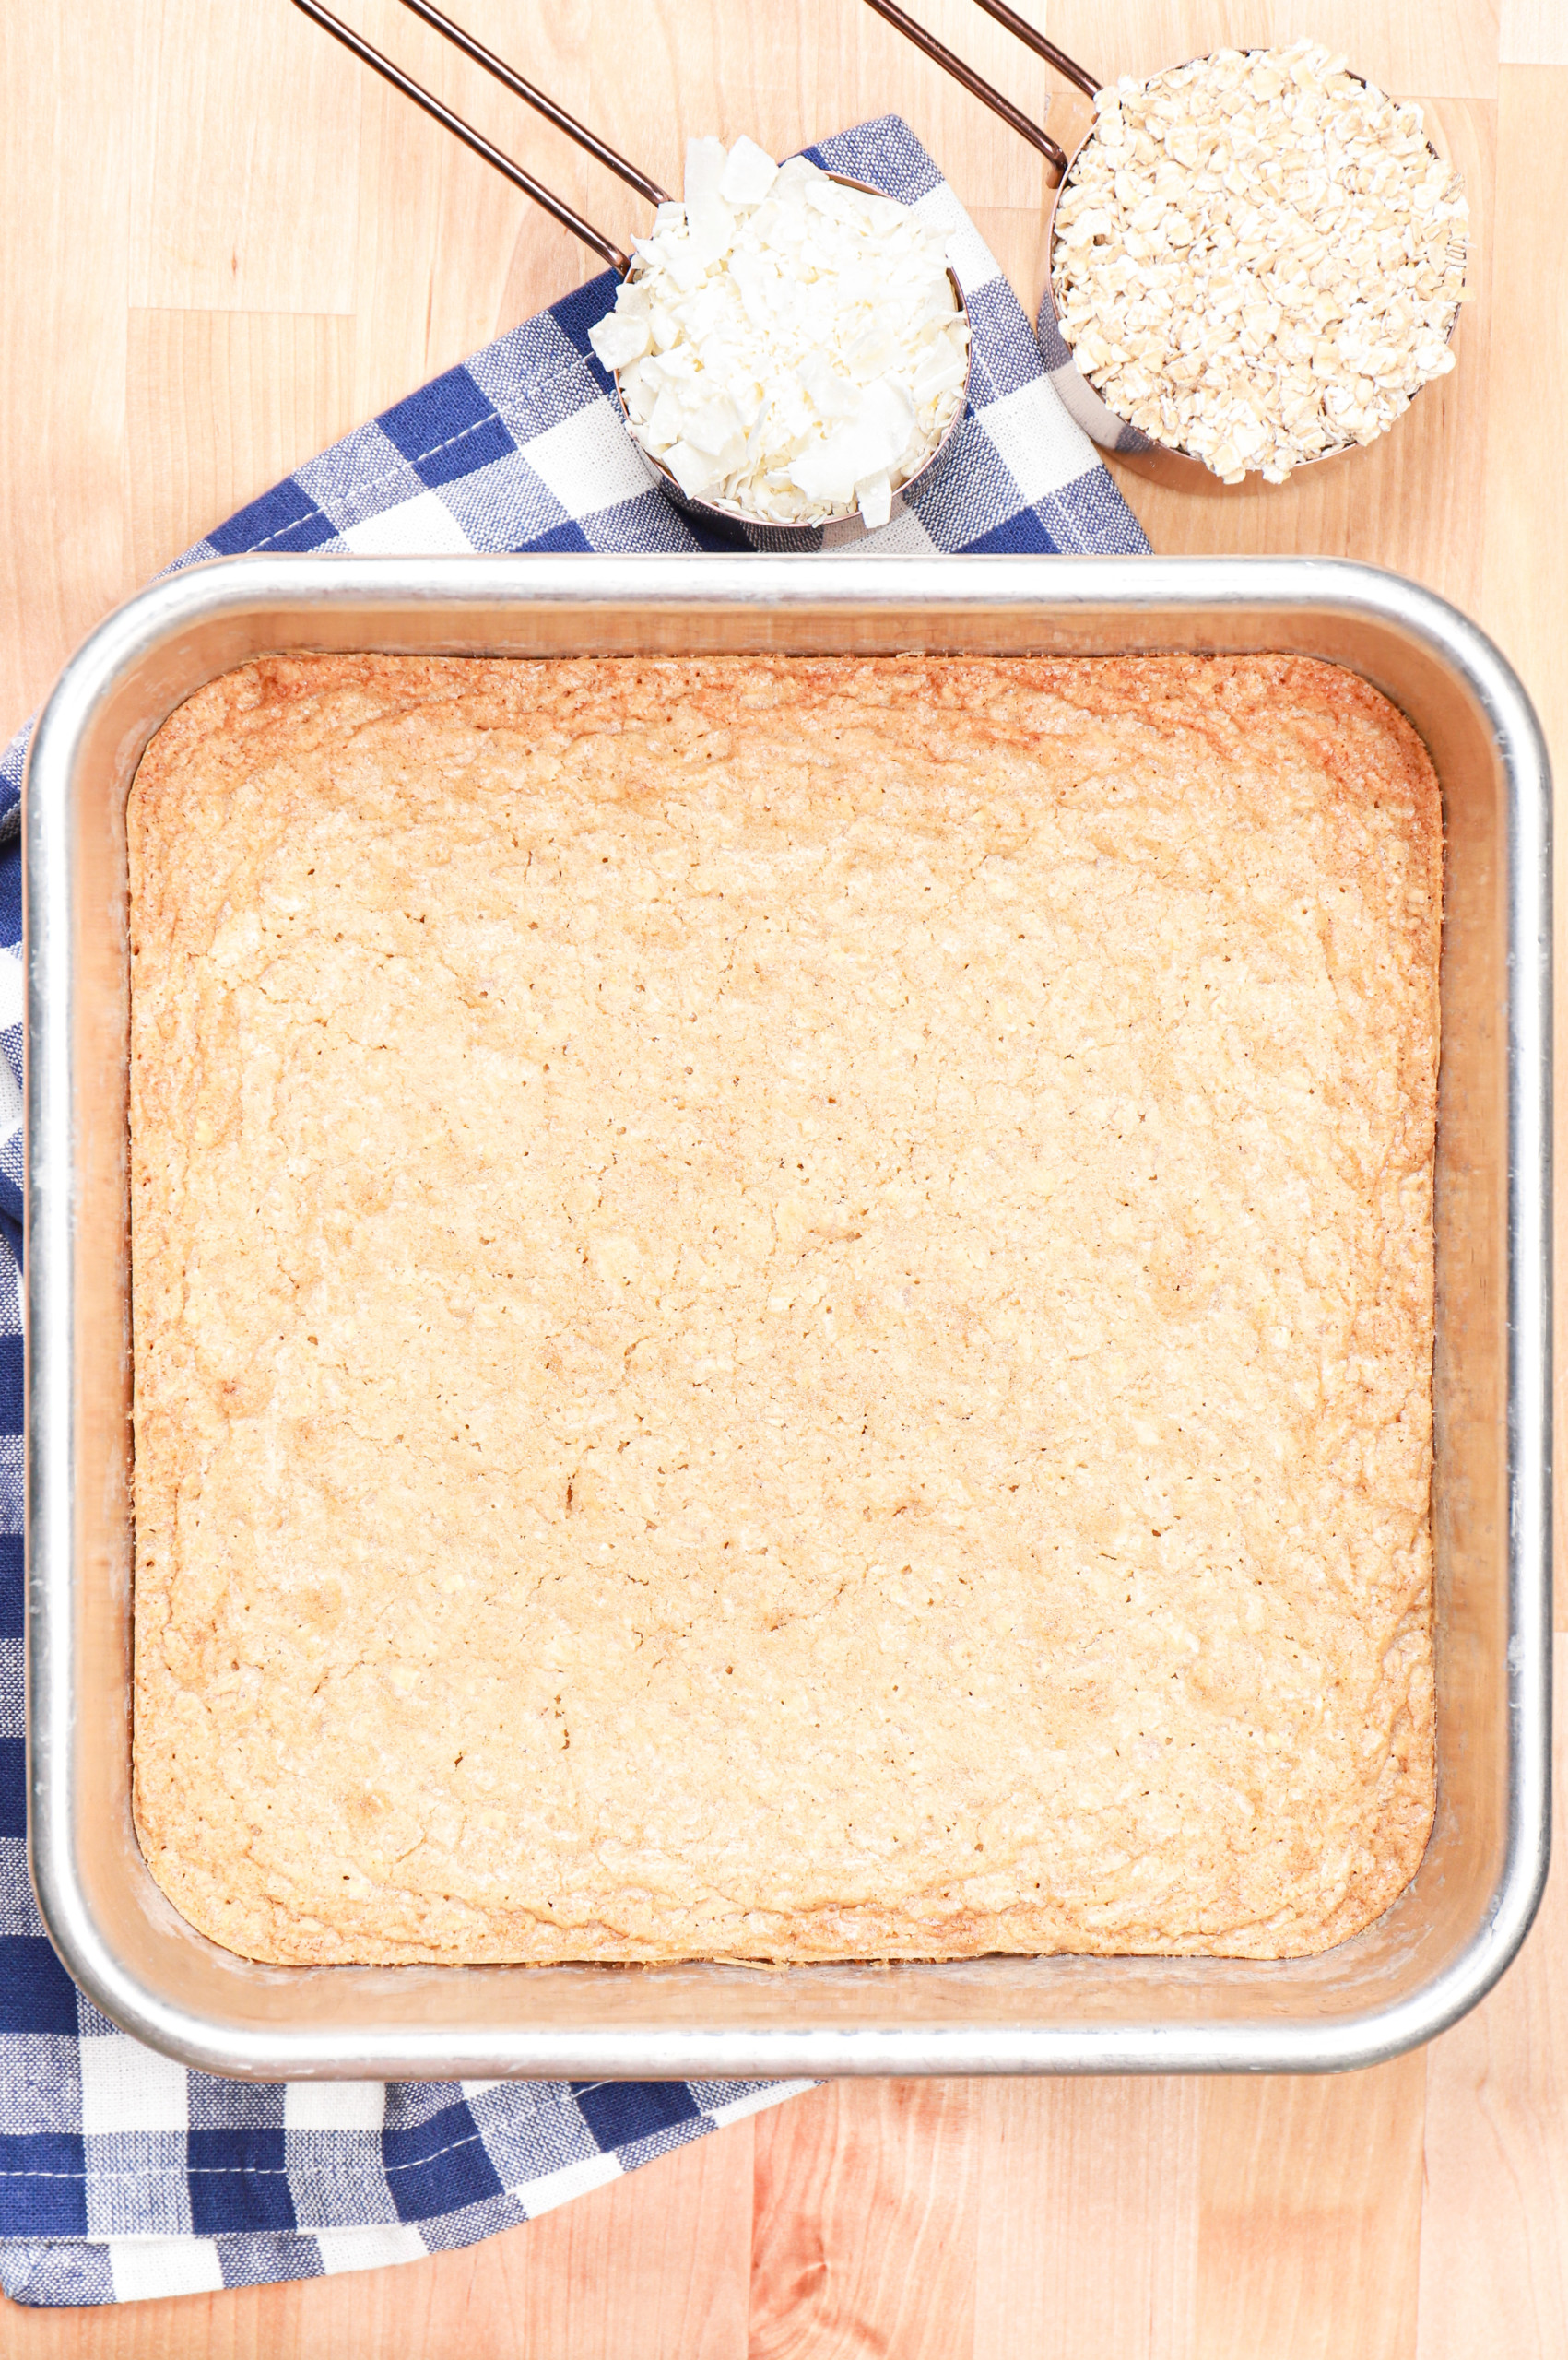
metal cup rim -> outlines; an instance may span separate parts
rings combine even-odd
[[[619,371],[610,372],[622,422],[633,448],[655,478],[658,486],[682,513],[731,526],[744,526],[788,537],[807,537],[859,524],[863,535],[874,530],[860,520],[858,508],[815,520],[773,519],[732,502],[704,501],[685,492],[663,461],[644,448],[635,433],[621,389]],[[944,457],[966,412],[973,360],[973,326],[961,284],[949,263],[946,274],[953,289],[960,313],[971,329],[964,377],[957,407],[942,436],[917,469],[894,489],[894,502],[902,505],[910,490],[927,477]],[[843,172],[826,171],[824,176],[841,186],[885,198],[889,193],[872,183]],[[636,266],[635,257],[621,276],[621,283],[629,282]]]
[[[1254,476],[1263,485],[1261,470],[1249,468],[1242,485],[1228,485],[1202,458],[1184,446],[1164,443],[1145,436],[1145,448],[1125,448],[1116,444],[1100,445],[1135,466],[1147,462],[1196,468],[1210,488],[1241,494],[1250,488]],[[1043,295],[1060,331],[1061,318],[1055,300],[1054,273],[1057,213],[1061,198],[1070,183],[1077,161],[1094,134],[1093,118],[1068,152],[1067,163],[1053,189],[1045,214],[1046,264]],[[1085,395],[1098,404],[1108,420],[1124,429],[1132,423],[1112,407],[1086,372],[1078,366],[1076,350],[1062,331],[1062,341],[1071,355]],[[1294,464],[1286,483],[1305,470],[1333,463],[1368,446],[1350,441]],[[1207,63],[1220,52],[1200,53],[1174,66],[1154,69],[1161,74],[1182,71],[1184,65]],[[1451,345],[1464,305],[1457,304],[1444,341]],[[1370,77],[1347,65],[1344,70],[1365,88]],[[1440,163],[1447,164],[1428,135],[1427,150]],[[1268,53],[1255,46],[1239,53],[1248,58]],[[1407,412],[1432,381],[1428,380],[1411,396]],[[1374,440],[1384,440],[1391,426]],[[1286,487],[1267,485],[1269,490]]]

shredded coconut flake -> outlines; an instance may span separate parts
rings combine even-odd
[[[1097,95],[1095,121],[1058,205],[1052,258],[1053,297],[1065,338],[1108,407],[1154,441],[1197,457],[1230,484],[1254,470],[1279,483],[1300,463],[1375,438],[1405,409],[1421,384],[1455,366],[1447,340],[1463,297],[1469,215],[1459,175],[1432,152],[1419,107],[1392,100],[1320,45],[1303,41],[1283,51],[1225,51],[1138,82],[1126,78]]]
[[[781,166],[745,136],[727,151],[717,138],[689,141],[684,202],[661,206],[610,313],[589,332],[595,354],[618,379],[634,436],[691,497],[778,523],[818,523],[859,512],[869,528],[888,522],[893,492],[917,472],[940,443],[962,401],[968,365],[969,324],[948,273],[945,234],[891,199],[843,186],[798,156]]]

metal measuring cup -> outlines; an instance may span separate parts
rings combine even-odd
[[[1092,115],[1066,148],[891,0],[866,0],[867,5],[1035,148],[1056,175],[1045,218],[1047,269],[1037,332],[1046,370],[1065,408],[1095,442],[1155,478],[1187,490],[1217,495],[1246,486],[1227,486],[1200,458],[1151,438],[1109,407],[1079,363],[1062,330],[1055,295],[1056,214],[1079,157],[1094,133]],[[1032,50],[1092,103],[1103,87],[1096,77],[1033,29],[1006,0],[974,0],[976,5]],[[1295,464],[1291,475],[1343,458],[1361,445],[1350,442]],[[1458,314],[1447,332],[1451,343]]]
[[[303,14],[536,202],[627,280],[634,274],[634,259],[316,0],[292,0]],[[666,466],[638,442],[616,372],[611,376],[627,436],[659,489],[693,522],[718,529],[731,542],[740,534],[751,547],[783,552],[839,545],[864,537],[869,529],[857,510],[843,517],[795,523],[768,518],[733,502],[705,501],[686,493]],[[430,0],[401,0],[401,5],[526,104],[536,110],[655,206],[670,202],[668,194],[442,13]],[[892,492],[891,515],[901,513],[914,488],[928,480],[944,461],[964,416],[973,361],[973,326],[961,284],[950,266],[947,273],[960,314],[971,327],[969,356],[960,399],[941,438],[914,473]],[[842,186],[877,196],[884,194],[872,184],[841,173],[825,175]]]

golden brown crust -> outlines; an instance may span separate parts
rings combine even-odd
[[[1351,674],[1296,658],[428,661],[363,656],[261,661],[204,689],[154,738],[132,794],[137,1826],[155,1876],[189,1919],[233,1950],[273,1962],[967,1956],[985,1950],[1300,1955],[1366,1925],[1414,1872],[1433,1804],[1430,1528],[1432,1163],[1442,849],[1437,784],[1409,725]]]

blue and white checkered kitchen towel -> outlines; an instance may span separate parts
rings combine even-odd
[[[188,2071],[118,2033],[74,1987],[41,1932],[26,1870],[22,1661],[22,1361],[18,1293],[8,1268],[0,1278],[0,2283],[12,2298],[43,2306],[104,2302],[361,2269],[477,2242],[808,2085],[800,2083],[242,2084]],[[267,549],[395,554],[453,551],[685,549],[705,541],[654,487],[631,444],[586,332],[612,304],[615,280],[607,273],[348,436],[208,535],[178,563]],[[946,228],[974,327],[970,406],[948,464],[872,544],[890,550],[1143,551],[1141,532],[1047,380],[1033,332],[993,257],[906,124],[887,116],[808,151],[821,164],[874,183]],[[0,1221],[20,1242],[22,994],[17,816],[26,732],[0,761]]]

